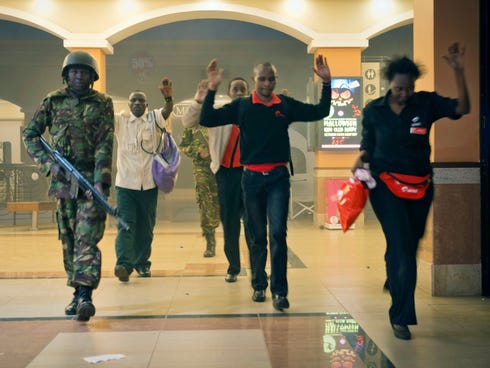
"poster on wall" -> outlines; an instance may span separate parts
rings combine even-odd
[[[323,150],[334,149],[356,149],[360,146],[361,134],[362,94],[362,77],[337,77],[332,79],[332,97],[330,114],[323,119],[321,126],[319,148]]]

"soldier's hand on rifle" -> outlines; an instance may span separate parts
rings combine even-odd
[[[58,180],[61,179],[65,178],[65,174],[64,170],[57,164],[56,163],[52,164],[50,169],[50,173],[52,177],[58,179]]]
[[[101,183],[95,183],[94,186],[95,189],[99,192],[103,194],[103,190],[102,185]],[[88,189],[85,193],[85,195],[88,199],[92,200],[94,199],[93,196],[92,192],[89,190]]]

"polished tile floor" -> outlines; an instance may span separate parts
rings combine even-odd
[[[269,292],[265,303],[254,303],[251,298],[247,249],[242,250],[244,268],[236,283],[229,284],[224,281],[227,263],[222,250],[222,232],[217,233],[218,250],[215,258],[202,258],[204,245],[195,215],[186,219],[158,220],[151,258],[153,277],[144,279],[131,276],[130,283],[121,283],[113,276],[115,228],[111,220],[100,246],[103,253],[103,279],[93,298],[98,313],[88,323],[80,323],[64,316],[64,307],[71,298],[71,289],[66,287],[55,225],[48,222],[42,223],[38,231],[30,231],[27,225],[0,225],[0,367],[10,368],[71,367],[88,367],[91,361],[102,360],[94,366],[123,368],[186,367],[364,367],[373,368],[455,367],[490,368],[490,301],[480,297],[432,297],[428,291],[418,289],[416,295],[419,325],[412,327],[413,339],[409,341],[398,340],[393,336],[387,317],[390,297],[381,290],[385,275],[383,262],[384,240],[376,221],[368,221],[345,234],[337,230],[325,230],[315,226],[307,214],[288,223],[290,308],[285,314],[273,310]]]

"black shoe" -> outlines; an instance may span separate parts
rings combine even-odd
[[[77,320],[80,321],[89,321],[90,317],[94,316],[95,314],[95,306],[93,305],[91,301],[82,301],[78,304],[76,313],[77,315]]]
[[[266,297],[265,294],[265,290],[255,290],[252,296],[252,300],[255,302],[264,302]]]
[[[283,309],[286,309],[290,307],[287,297],[278,295],[273,293],[272,298],[274,310],[275,309],[279,311],[283,311]]]
[[[92,302],[92,294],[93,288],[89,286],[80,286],[78,296],[79,294],[79,302],[77,306],[77,310],[76,312],[78,321],[88,321],[91,317],[95,315],[95,307]]]
[[[79,287],[76,287],[74,292],[72,301],[65,307],[65,315],[70,315],[68,316],[76,315],[79,297],[78,295],[79,289]]]
[[[400,339],[406,340],[410,340],[411,338],[411,333],[407,325],[392,324],[392,328],[395,336],[396,337]]]
[[[144,266],[142,267],[136,267],[135,269],[138,274],[138,277],[142,277],[144,278],[151,277],[151,272],[149,267],[148,266]]]
[[[117,265],[115,268],[115,276],[118,277],[119,281],[124,282],[128,282],[129,280],[129,273],[125,267],[121,265]]]
[[[388,280],[386,280],[383,286],[383,291],[386,292],[390,292],[390,288]]]
[[[229,283],[232,283],[237,281],[237,275],[235,274],[230,274],[228,273],[225,278],[225,281]]]
[[[76,315],[77,308],[78,302],[73,300],[72,302],[65,307],[65,315],[71,316]]]

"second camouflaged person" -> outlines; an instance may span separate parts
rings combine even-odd
[[[216,245],[215,238],[215,229],[220,225],[219,208],[216,179],[210,168],[211,159],[209,151],[209,141],[207,128],[200,127],[194,128],[185,128],[179,146],[183,153],[193,160],[193,174],[195,183],[196,199],[199,209],[202,233],[206,240],[206,248],[203,257],[214,257]]]

